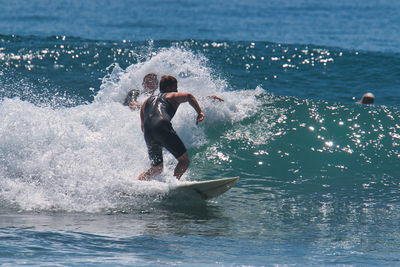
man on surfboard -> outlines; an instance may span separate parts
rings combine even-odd
[[[198,115],[196,121],[196,125],[204,119],[204,115],[195,97],[189,93],[178,93],[177,88],[177,80],[172,76],[166,76],[161,77],[160,84],[160,94],[156,96],[152,96],[145,100],[141,108],[140,114],[141,120],[141,126],[145,139],[148,150],[149,157],[151,161],[151,168],[139,175],[138,180],[148,180],[153,176],[162,172],[163,168],[163,163],[162,148],[165,147],[169,152],[173,154],[178,161],[174,171],[174,175],[178,180],[185,173],[190,163],[189,157],[183,143],[172,127],[171,120],[175,114],[180,104],[187,102],[194,108]]]

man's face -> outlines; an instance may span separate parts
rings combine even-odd
[[[145,78],[142,84],[144,89],[147,91],[155,91],[158,87],[158,80],[153,78]]]

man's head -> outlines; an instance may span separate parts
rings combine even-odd
[[[156,89],[157,91],[158,85],[158,78],[156,74],[154,73],[149,73],[144,76],[142,84],[145,93],[149,93],[153,94]]]
[[[177,92],[177,81],[175,77],[167,75],[163,75],[160,81],[160,91],[161,93],[172,92]]]
[[[373,104],[374,102],[374,98],[375,98],[373,94],[371,93],[368,93],[364,94],[362,98],[359,102],[359,103],[364,104]]]

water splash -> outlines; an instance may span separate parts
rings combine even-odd
[[[109,75],[105,77],[94,102],[70,107],[55,107],[51,105],[38,105],[33,101],[25,101],[18,98],[5,98],[0,104],[0,115],[3,119],[0,131],[0,152],[1,156],[0,169],[0,199],[23,210],[60,210],[93,212],[101,210],[120,210],[133,205],[143,206],[143,203],[151,203],[169,190],[169,186],[174,186],[177,182],[172,175],[176,161],[169,153],[165,153],[165,172],[157,180],[143,183],[135,180],[139,173],[148,168],[147,152],[140,126],[139,112],[130,110],[121,104],[126,93],[132,87],[139,87],[144,74],[151,71],[160,75],[167,74],[177,76],[179,88],[198,97],[206,117],[204,122],[196,128],[195,121],[196,114],[189,105],[181,105],[173,121],[174,127],[192,154],[208,142],[207,131],[217,124],[228,124],[242,120],[256,112],[257,100],[255,96],[262,93],[261,89],[238,92],[230,92],[226,81],[216,77],[204,56],[181,48],[174,47],[161,49],[143,61],[123,69],[116,64],[111,66]],[[204,96],[216,94],[225,99],[225,102],[214,102]],[[190,179],[189,174],[182,179]]]

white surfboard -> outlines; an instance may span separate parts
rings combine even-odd
[[[184,182],[180,184],[176,187],[172,188],[169,193],[169,197],[187,198],[192,199],[200,199],[207,200],[218,196],[224,193],[234,186],[234,184],[238,181],[239,177],[234,177],[232,178],[227,178],[219,179],[204,181],[194,181]]]

